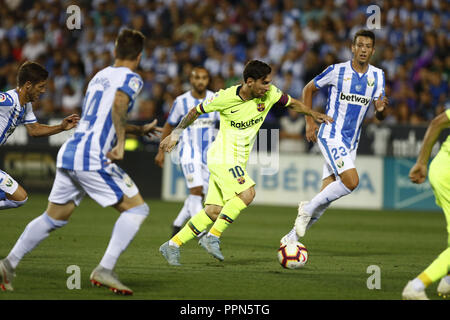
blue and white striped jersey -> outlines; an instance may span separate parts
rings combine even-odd
[[[61,147],[58,153],[57,162],[57,167],[73,170],[93,171],[103,169],[108,161],[106,155],[116,143],[116,133],[112,118],[112,109],[116,91],[120,90],[129,96],[130,100],[128,110],[130,112],[134,104],[135,99],[141,90],[143,85],[142,77],[125,67],[114,67],[110,66],[98,72],[90,81],[87,88],[83,103],[81,119],[72,137],[67,140]]]
[[[356,149],[358,145],[362,124],[370,104],[373,100],[377,100],[381,96],[385,95],[384,87],[385,87],[384,71],[369,64],[366,73],[360,74],[353,69],[350,61],[336,64],[330,66],[314,78],[314,82],[317,89],[328,85],[328,96],[326,108],[326,114],[334,119],[334,122],[330,124],[324,123],[320,126],[318,137],[326,139],[340,139],[348,149]]]
[[[214,140],[217,133],[215,127],[216,123],[220,120],[218,111],[200,115],[192,124],[183,131],[178,147],[180,160],[183,162],[193,161],[206,163],[207,161],[206,157],[207,151],[210,145]],[[189,111],[191,109],[203,101],[195,98],[192,96],[191,91],[188,91],[177,97],[174,102],[167,120],[171,126],[176,126]],[[205,100],[212,98],[214,95],[213,91],[207,90]]]
[[[15,128],[21,124],[24,124],[38,122],[33,112],[31,101],[27,103],[23,106],[20,105],[18,93],[15,89],[13,89],[6,92],[0,94],[0,145],[3,145],[7,140],[10,135],[14,132]]]

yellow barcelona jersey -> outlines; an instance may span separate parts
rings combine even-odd
[[[207,155],[208,159],[208,165],[239,164],[245,168],[251,151],[259,129],[273,105],[288,106],[291,99],[289,95],[283,93],[276,87],[273,84],[263,97],[249,100],[243,100],[238,93],[243,85],[236,85],[223,90],[218,91],[215,96],[201,103],[197,107],[197,111],[201,114],[216,111],[220,112],[220,128],[217,136],[210,148]]]

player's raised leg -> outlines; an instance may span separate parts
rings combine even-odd
[[[124,196],[121,202],[113,206],[121,213],[115,224],[109,244],[103,257],[100,263],[93,271],[90,277],[91,283],[98,286],[107,286],[115,293],[127,295],[133,294],[132,290],[121,283],[118,277],[113,270],[119,257],[123,253],[134,238],[143,222],[149,214],[149,208],[142,198],[140,193],[131,198]]]
[[[37,247],[44,239],[48,237],[51,232],[66,225],[70,216],[75,208],[75,202],[71,201],[65,204],[59,205],[49,202],[47,209],[44,213],[33,220],[29,223],[6,258],[0,261],[0,285],[3,290],[13,290],[12,283],[12,276],[19,263],[25,255]]]
[[[407,300],[426,299],[425,289],[431,284],[441,279],[438,288],[438,294],[446,296],[450,291],[450,284],[448,281],[448,275],[450,268],[450,177],[449,164],[450,159],[445,152],[441,150],[431,162],[428,175],[431,186],[432,185],[437,204],[442,208],[446,219],[448,236],[447,249],[442,252],[424,271],[411,281],[409,281],[402,294],[403,299]]]

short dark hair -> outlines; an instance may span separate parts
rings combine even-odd
[[[139,31],[132,29],[125,28],[121,31],[116,40],[115,46],[116,58],[126,60],[132,60],[136,59],[143,49],[144,45],[145,36]]]
[[[358,36],[368,37],[368,38],[372,39],[373,45],[374,47],[375,45],[375,35],[372,31],[368,30],[361,29],[363,30],[359,30],[354,36],[353,40],[353,44],[355,44]]]
[[[250,60],[246,65],[243,72],[244,82],[246,82],[248,78],[252,78],[256,80],[263,78],[270,74],[272,70],[270,66],[267,64],[261,61],[257,60]]]
[[[47,80],[49,72],[42,66],[38,63],[30,61],[25,61],[19,68],[17,76],[17,83],[20,88],[28,81],[29,81],[34,85],[40,82]]]

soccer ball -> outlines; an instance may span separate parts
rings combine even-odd
[[[308,260],[308,252],[305,246],[301,243],[297,241],[290,241],[285,244],[281,244],[278,250],[278,258],[279,262],[284,268],[291,269],[296,269],[300,268],[304,266]]]

